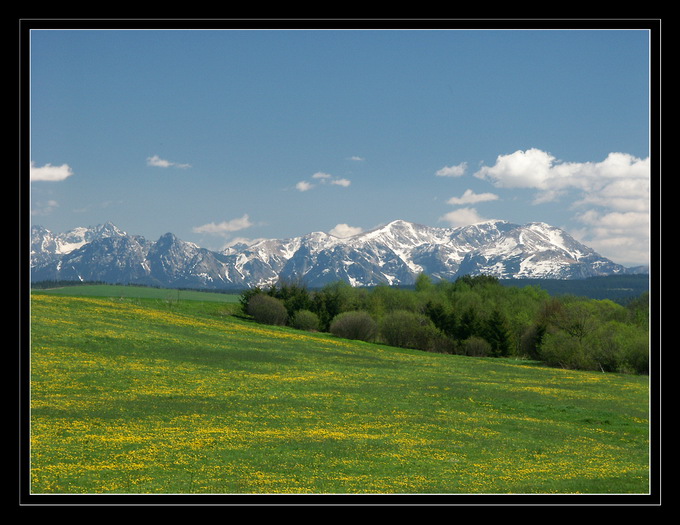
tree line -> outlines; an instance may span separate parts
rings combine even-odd
[[[353,287],[342,280],[310,292],[302,283],[279,283],[267,289],[255,288],[242,292],[239,299],[244,312],[258,322],[277,325],[284,325],[303,330],[328,332],[340,337],[435,352],[482,357],[513,357],[540,361],[552,366],[574,369],[644,374],[649,372],[649,294],[645,292],[624,306],[607,299],[592,299],[576,296],[552,296],[538,286],[506,287],[493,276],[464,276],[452,282],[444,281],[434,282],[425,274],[420,274],[413,289],[404,289],[383,285],[371,288]]]

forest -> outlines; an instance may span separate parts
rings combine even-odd
[[[241,292],[239,299],[244,313],[260,323],[288,326],[303,330],[328,332],[341,337],[425,351],[481,357],[508,357],[538,361],[550,366],[572,369],[639,374],[649,374],[649,292],[645,292],[623,305],[608,299],[595,299],[573,295],[552,295],[537,285],[519,287],[502,285],[497,278],[490,276],[464,276],[453,282],[443,281],[433,282],[429,276],[420,274],[413,289],[402,289],[384,285],[371,288],[353,287],[342,281],[331,283],[320,289],[310,290],[300,283],[279,283],[267,289],[256,288]]]

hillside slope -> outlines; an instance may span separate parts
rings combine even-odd
[[[262,326],[231,316],[223,303],[190,301],[168,304],[156,300],[62,297],[33,293],[31,313],[31,485],[34,493],[174,493],[247,494],[257,493],[394,494],[572,493],[646,494],[648,487],[648,386],[644,377],[550,369],[516,361],[435,354],[343,340],[328,335]]]

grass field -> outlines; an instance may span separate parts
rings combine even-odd
[[[149,287],[116,285],[103,284],[83,285],[69,286],[45,290],[42,292],[55,295],[90,297],[157,299],[169,302],[184,300],[211,301],[233,303],[238,302],[239,296],[235,294],[230,294],[202,291],[157,288]]]
[[[232,315],[238,306],[236,296],[162,296],[107,294],[89,297],[82,289],[62,295],[54,291],[31,294],[31,493],[234,494],[643,494],[649,491],[649,447],[648,378],[641,376],[581,372],[547,368],[528,362],[427,353],[339,339],[329,335],[258,325]]]

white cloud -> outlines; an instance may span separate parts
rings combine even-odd
[[[317,172],[313,174],[311,178],[317,181],[320,185],[328,184],[346,187],[351,186],[351,181],[345,178],[336,178],[332,175],[324,172]],[[297,190],[302,192],[307,191],[315,187],[315,184],[307,181],[300,181],[295,186]]]
[[[343,223],[344,224],[337,224],[333,229],[329,231],[329,234],[341,238],[345,238],[353,236],[363,232],[363,229],[360,227],[354,227]]]
[[[331,184],[340,186],[347,187],[351,184],[351,181],[347,179],[343,178],[339,179],[338,179],[330,181]]]
[[[498,156],[495,165],[488,167],[482,167],[474,176],[491,181],[496,187],[509,188],[523,188],[539,190],[533,204],[548,203],[567,196],[577,195],[571,205],[571,209],[582,210],[573,218],[584,226],[579,235],[582,241],[606,257],[623,264],[645,264],[649,262],[650,161],[649,157],[642,159],[625,153],[613,152],[600,162],[569,162],[559,161],[551,154],[534,148]]]
[[[156,167],[169,168],[167,167],[187,168],[192,167],[188,164],[182,164],[169,161],[161,158],[157,155],[155,155],[147,158],[147,165]]]
[[[73,173],[70,167],[66,164],[59,166],[52,166],[51,164],[47,164],[41,167],[37,167],[33,161],[30,162],[30,181],[61,181],[71,176]]]
[[[547,193],[538,197],[542,202],[546,202],[550,195],[556,196],[565,190],[575,189],[590,193],[597,192],[602,198],[607,196],[607,188],[614,184],[619,193],[626,188],[627,196],[646,199],[648,195],[648,183],[650,175],[650,158],[640,159],[624,153],[611,153],[602,162],[561,162],[549,153],[534,148],[524,151],[519,150],[511,154],[498,156],[494,166],[483,166],[474,176],[491,181],[496,187],[511,188],[524,188],[535,189]],[[646,180],[647,190],[640,195],[640,191]],[[621,181],[627,181],[622,186]]]
[[[624,212],[630,211],[637,212],[644,212],[649,210],[650,181],[648,177],[644,178],[614,179],[603,184],[599,191],[590,192],[585,194],[581,200],[574,203],[578,206],[586,206],[591,205],[600,206],[614,210]]]
[[[602,213],[594,210],[589,210],[577,216],[576,220],[585,225],[585,228],[577,233],[581,240],[594,249],[612,259],[623,264],[649,264],[649,239],[650,217],[648,213],[635,211]]]
[[[365,160],[365,158],[358,156],[352,156],[351,155],[350,160],[354,161],[358,161],[360,162]]]
[[[551,175],[551,171],[555,158],[550,154],[537,149],[530,149],[526,151],[517,151],[511,154],[498,156],[495,165],[490,167],[483,166],[474,176],[479,178],[491,180],[497,187],[514,188],[526,188],[549,189],[547,182]]]
[[[462,162],[461,164],[453,166],[446,166],[442,168],[435,173],[436,176],[447,177],[459,177],[464,175],[466,171],[467,167],[467,162]]]
[[[302,192],[307,191],[314,187],[314,185],[306,181],[301,181],[296,184],[296,189]]]
[[[491,193],[486,193],[476,194],[473,190],[469,189],[463,193],[462,197],[454,197],[450,198],[446,203],[454,205],[471,204],[481,202],[491,201],[499,199],[498,195]]]
[[[198,233],[204,233],[212,235],[224,236],[228,236],[230,233],[248,228],[254,225],[250,220],[248,215],[246,213],[241,217],[219,223],[210,223],[199,226],[193,228],[193,232]]]
[[[445,222],[454,227],[459,227],[477,223],[488,220],[480,216],[475,208],[462,208],[449,212],[440,218],[439,220]]]

